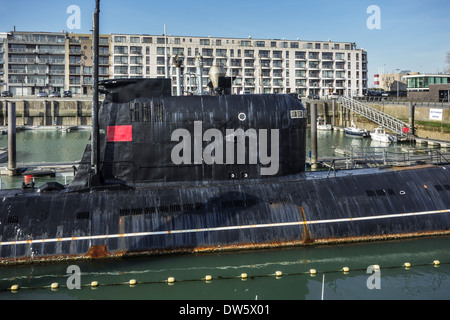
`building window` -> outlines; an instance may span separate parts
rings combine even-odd
[[[176,47],[172,48],[172,54],[175,55],[180,54],[178,55],[183,55],[184,53],[184,48],[174,48]]]
[[[130,59],[130,64],[142,64],[142,56],[131,56]]]
[[[211,49],[203,48],[202,51],[202,55],[205,56],[213,56],[213,49]]]
[[[200,45],[210,45],[210,39],[200,39]]]
[[[221,57],[226,57],[227,50],[225,49],[216,49],[216,56]]]
[[[114,63],[117,64],[127,64],[128,62],[128,57],[126,56],[114,56]]]
[[[114,49],[114,53],[117,54],[127,54],[128,52],[128,47],[124,46],[115,46]]]
[[[126,37],[124,36],[115,36],[114,38],[114,42],[119,42],[123,43],[126,42]]]
[[[142,66],[131,66],[130,69],[130,73],[133,74],[142,74]]]
[[[115,66],[114,69],[114,73],[117,74],[127,74],[128,68],[127,66]]]

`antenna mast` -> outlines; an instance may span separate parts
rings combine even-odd
[[[91,167],[93,176],[91,177],[98,176],[99,172],[99,124],[98,120],[99,104],[99,93],[98,89],[99,81],[99,24],[100,0],[96,0],[96,5],[95,10],[93,16],[93,93],[92,114],[91,118],[92,124],[91,156]],[[94,178],[90,180],[93,182]]]

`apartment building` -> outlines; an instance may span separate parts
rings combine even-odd
[[[5,61],[4,57],[5,49],[4,45],[6,38],[6,33],[0,33],[0,92],[4,91],[4,88],[6,88],[6,81],[4,77],[5,73],[4,68],[4,61]]]
[[[193,88],[196,71],[196,57],[201,56],[203,63],[203,89],[207,89],[209,68],[213,65],[221,65],[226,71],[226,75],[233,77],[232,93],[297,93],[303,97],[313,94],[324,96],[334,93],[356,96],[362,96],[367,89],[367,51],[357,48],[354,42],[315,41],[270,39],[198,37],[149,35],[134,35],[112,34],[100,35],[99,80],[111,78],[144,78],[166,77],[166,61],[165,54],[167,46],[168,75],[172,80],[174,94],[179,80],[186,91]],[[0,79],[3,79],[3,90],[10,90],[16,96],[34,95],[42,89],[48,92],[70,90],[76,94],[90,95],[92,88],[92,35],[61,32],[33,32],[11,31],[0,37]],[[182,78],[177,80],[174,58],[181,60]]]
[[[64,33],[30,32],[16,32],[14,31],[7,34],[4,44],[4,66],[5,73],[4,77],[7,82],[7,89],[12,92],[15,96],[34,94],[45,88],[52,89],[57,89],[64,86],[65,63],[65,41],[66,37]]]
[[[177,81],[175,67],[173,62],[175,57],[182,61],[182,83],[185,88],[189,88],[188,77],[196,72],[195,60],[197,55],[201,55],[203,59],[203,86],[205,90],[208,81],[206,77],[212,64],[224,66],[227,75],[233,77],[233,93],[297,93],[303,96],[314,94],[325,96],[334,93],[356,96],[362,96],[367,88],[367,52],[363,49],[357,49],[355,43],[347,42],[286,40],[272,39],[254,39],[174,36],[167,36],[167,49],[169,65],[169,75],[172,79],[173,90],[175,94]],[[111,34],[111,77],[116,78],[141,77],[165,77],[165,62],[166,40],[164,36]]]
[[[67,37],[65,50],[66,54],[65,79],[65,89],[77,94],[87,95],[92,93],[93,77],[92,79],[93,69],[92,34],[77,34],[69,33]],[[109,79],[110,52],[109,48],[110,36],[106,35],[101,35],[99,39],[99,80],[104,80]]]
[[[40,91],[52,92],[57,91],[61,93],[65,90],[87,95],[92,92],[92,34],[82,34],[43,32],[25,32],[13,31],[6,34],[1,51],[2,53],[3,69],[4,86],[4,90],[12,91],[14,96],[25,96],[34,95]],[[109,35],[100,37],[100,79],[109,79]]]

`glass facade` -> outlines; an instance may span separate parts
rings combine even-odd
[[[428,76],[421,76],[419,77],[415,77],[407,78],[407,88],[410,89],[427,88],[430,86],[428,85],[437,84],[449,84],[450,82],[450,77]]]

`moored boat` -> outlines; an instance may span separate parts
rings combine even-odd
[[[370,133],[372,140],[388,144],[392,142],[397,142],[397,138],[393,135],[386,133],[385,128],[384,128],[380,126],[376,128],[375,128],[374,132]]]
[[[331,125],[332,124],[327,124],[325,119],[321,117],[318,117],[317,122],[317,129],[323,131],[331,131],[333,129]]]
[[[357,137],[368,137],[370,136],[370,132],[365,129],[358,128],[358,127],[353,124],[352,125],[352,126],[344,128],[344,132],[345,134]]]

